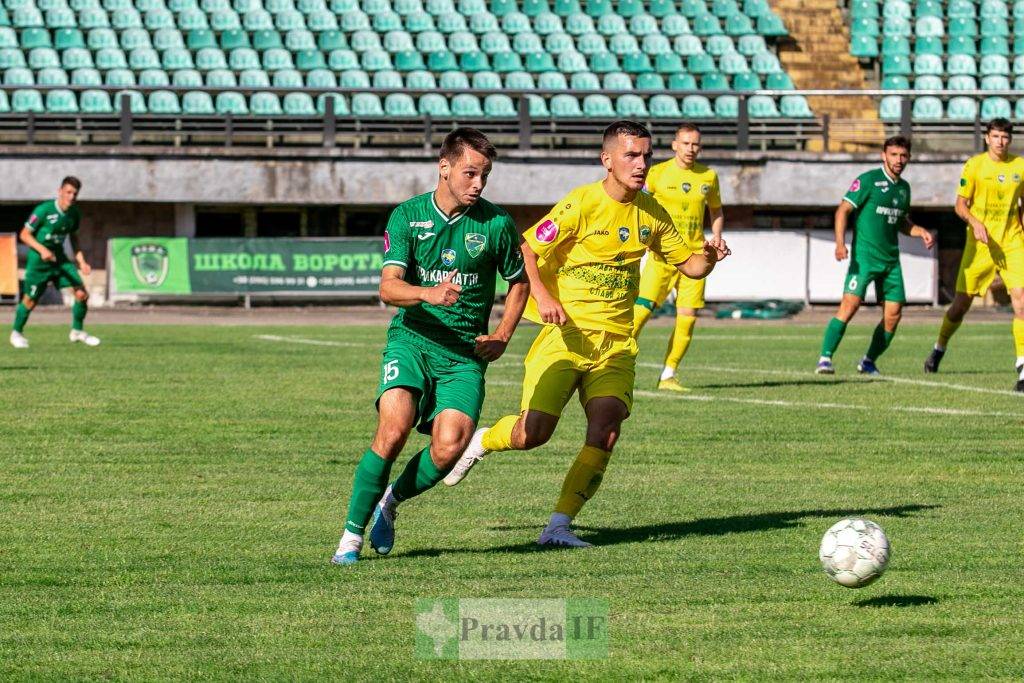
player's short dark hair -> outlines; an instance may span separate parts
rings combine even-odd
[[[912,149],[911,141],[907,137],[900,135],[895,136],[892,136],[886,139],[883,144],[883,151],[884,151],[892,147],[896,147],[906,149],[909,153]]]
[[[695,132],[701,135],[701,130],[696,124],[689,122],[683,122],[677,127],[676,131],[676,135],[683,132]]]
[[[987,124],[985,130],[986,134],[991,133],[993,130],[1007,133],[1008,135],[1012,136],[1013,132],[1013,127],[1011,121],[1002,117],[998,117],[990,120]]]
[[[454,130],[447,135],[441,147],[439,157],[448,160],[452,165],[460,159],[467,147],[494,161],[497,156],[497,150],[484,133],[475,128],[461,127]]]
[[[65,185],[69,185],[75,189],[76,191],[80,191],[82,183],[77,177],[73,176],[68,176],[63,178],[61,182],[60,187],[64,187]]]
[[[650,139],[652,137],[650,132],[647,127],[640,123],[629,120],[618,120],[609,125],[604,132],[602,146],[606,146],[620,135],[631,136]]]

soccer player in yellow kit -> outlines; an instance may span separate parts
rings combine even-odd
[[[676,156],[651,168],[646,183],[646,188],[662,206],[666,208],[688,247],[699,252],[705,240],[704,225],[706,211],[710,215],[712,235],[711,243],[716,246],[721,243],[724,220],[717,172],[696,161],[701,149],[701,134],[698,126],[685,122],[677,130],[672,146]],[[661,390],[686,391],[676,377],[676,371],[690,344],[698,310],[704,307],[705,279],[694,280],[684,277],[677,269],[653,253],[648,258],[641,275],[639,295],[634,308],[634,337],[638,338],[647,320],[664,302],[669,292],[676,290],[676,322],[657,387]]]
[[[957,279],[956,294],[944,317],[937,341],[924,366],[926,373],[937,372],[949,340],[959,327],[975,296],[983,296],[998,272],[1010,294],[1014,311],[1012,330],[1015,345],[1017,374],[1016,391],[1024,393],[1024,230],[1021,217],[1021,197],[1024,190],[1024,158],[1008,153],[1012,139],[1012,123],[1004,118],[994,118],[987,124],[985,136],[987,151],[968,159],[963,168],[955,208],[957,215],[967,223],[967,239]]]
[[[524,265],[533,290],[525,316],[543,325],[526,358],[521,413],[501,418],[492,428],[478,430],[444,483],[456,485],[487,452],[532,449],[549,441],[565,405],[577,389],[587,420],[585,443],[567,475],[550,521],[539,537],[538,544],[575,547],[589,546],[570,530],[570,522],[598,489],[623,423],[632,407],[636,349],[632,309],[638,291],[641,259],[648,250],[658,254],[689,278],[704,278],[728,252],[724,242],[717,248],[705,242],[697,252],[688,247],[666,211],[648,194],[641,191],[651,163],[651,134],[642,124],[619,120],[605,130],[601,158],[608,175],[605,180],[576,188],[557,203],[547,215],[524,235]]]

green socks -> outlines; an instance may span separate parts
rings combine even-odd
[[[83,330],[84,320],[88,310],[87,302],[76,300],[72,307],[72,329],[79,331]]]
[[[430,450],[428,446],[412,457],[402,473],[393,484],[392,493],[397,501],[404,501],[416,496],[430,489],[443,479],[449,470],[440,471],[431,459]]]
[[[876,327],[872,336],[872,340],[866,353],[866,358],[874,362],[890,345],[895,335],[895,329],[891,332],[885,330],[883,323],[879,323]]]
[[[14,332],[22,333],[25,325],[31,312],[23,303],[19,302],[16,309],[13,326]]]
[[[841,341],[848,325],[837,318],[832,318],[829,322],[826,328],[820,355],[827,358],[831,358]]]
[[[374,507],[385,491],[392,464],[369,449],[363,455],[356,469],[345,528],[355,534],[362,535],[373,513]]]

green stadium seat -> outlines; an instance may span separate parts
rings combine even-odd
[[[50,48],[52,45],[49,31],[43,28],[26,28],[21,31],[20,38],[20,45],[23,50],[30,50],[38,48]]]
[[[878,41],[875,37],[863,35],[853,35],[851,38],[851,55],[863,59],[872,59],[878,57],[879,53]]]
[[[80,68],[74,70],[71,75],[71,84],[76,86],[91,87],[98,87],[102,85],[102,78],[98,70],[91,68]]]
[[[263,52],[262,57],[263,68],[268,71],[271,72],[283,69],[294,69],[294,64],[290,52],[282,48],[272,48]],[[364,58],[371,52],[364,53]]]
[[[636,52],[624,56],[622,60],[622,68],[624,72],[635,74],[654,71],[648,56],[641,52]]]
[[[490,70],[490,62],[486,54],[479,51],[463,53],[459,58],[459,68],[468,73],[473,73],[479,71]]]
[[[779,110],[773,98],[763,95],[753,95],[748,100],[748,114],[753,119],[779,118],[780,114]]]
[[[284,42],[286,48],[294,52],[305,50],[313,50],[317,49],[316,40],[312,32],[306,29],[293,29],[286,33]],[[411,47],[411,40],[408,46]],[[408,38],[408,34],[404,35]]]
[[[525,15],[519,12],[513,12],[504,16],[501,21],[501,30],[510,35],[516,35],[526,32],[533,32],[533,28],[529,18]]]
[[[1011,15],[1014,19],[1024,17],[1024,0],[1017,0],[1013,3]],[[969,3],[973,9],[973,2],[970,0],[952,0],[952,2],[967,4]]]
[[[327,64],[322,53],[318,50],[314,49],[302,50],[295,54],[295,64],[297,69],[301,71],[309,71],[315,69],[326,68]]]
[[[979,72],[981,76],[999,75],[1000,76],[1008,76],[1011,74],[1009,60],[1003,55],[985,55],[981,57]]]
[[[386,12],[375,15],[371,22],[372,29],[380,33],[385,33],[390,31],[403,30],[404,25],[401,17],[397,13],[391,12]],[[301,14],[298,19],[301,21]]]
[[[642,97],[632,94],[624,94],[617,98],[615,103],[616,115],[626,118],[644,118],[650,116],[647,106]]]
[[[272,87],[277,88],[284,88],[295,89],[305,87],[301,73],[294,69],[282,69],[272,73]]]
[[[773,13],[762,15],[757,19],[756,30],[759,34],[770,37],[779,37],[788,35],[788,30],[781,18]]]
[[[533,18],[533,29],[538,35],[545,36],[555,33],[564,33],[565,29],[560,17],[552,13],[548,12],[539,15]]]
[[[327,53],[337,49],[346,49],[348,44],[344,34],[337,30],[327,30],[319,33],[317,37],[317,47]]]
[[[285,11],[278,13],[274,17],[274,24],[278,31],[285,32],[305,28],[305,22],[303,16],[300,12],[292,10],[293,11]],[[397,15],[393,15],[397,23],[390,28],[401,28],[401,22]]]
[[[547,0],[520,0],[520,10],[529,17],[534,18],[546,13],[550,13],[550,9]]]
[[[435,73],[451,71],[459,69],[458,61],[455,55],[448,51],[433,52],[428,55],[427,68]]]
[[[998,75],[990,75],[982,77],[980,86],[982,90],[990,91],[1011,90],[1011,85],[1008,76]]]
[[[67,74],[62,68],[46,68],[38,71],[36,78],[37,84],[41,86],[67,86],[69,82]]]
[[[989,121],[994,118],[1011,118],[1013,114],[1011,106],[1008,100],[1003,97],[986,97],[981,104],[980,116],[982,120]]]
[[[231,3],[231,7],[237,12],[243,14],[254,9],[258,9],[262,8],[262,4],[261,0],[235,0]]]
[[[146,29],[140,28],[132,28],[124,30],[120,34],[120,48],[126,52],[141,48],[151,49],[152,45],[151,41],[150,34]]]
[[[704,1],[705,0],[680,0],[679,13],[690,19],[692,19],[699,15],[708,13],[708,9]]]
[[[1024,74],[1024,55],[1018,54],[1014,59],[1012,67],[1012,73],[1015,75],[1020,75]]]
[[[234,72],[226,69],[215,69],[206,73],[206,86],[213,88],[230,88],[237,87],[238,83]],[[140,86],[145,84],[140,81]]]
[[[150,31],[154,31],[166,28],[173,28],[177,26],[173,14],[166,10],[151,10],[146,12],[143,21],[145,28]],[[213,25],[216,30],[230,30],[225,26],[216,24],[217,15],[215,13]],[[237,15],[230,13],[236,28],[239,26]]]
[[[526,55],[525,64],[525,69],[531,73],[541,73],[555,70],[555,65],[552,56],[545,52],[534,52]]]
[[[627,34],[617,34],[610,37],[608,43],[609,49],[612,53],[620,57],[627,54],[638,52],[640,48],[638,43],[635,37]]]
[[[578,13],[568,15],[565,19],[565,31],[569,34],[575,37],[580,38],[591,35],[596,33],[596,28],[592,19],[587,14]]]
[[[698,53],[689,56],[687,62],[687,71],[692,74],[696,75],[700,75],[717,71],[717,67],[713,57],[705,53]]]
[[[141,71],[147,69],[156,69],[161,67],[161,62],[159,54],[153,48],[138,48],[131,51],[128,56],[130,68],[136,71]],[[223,56],[217,48],[217,53],[221,55],[221,61],[223,64]],[[224,68],[222,67],[210,67],[213,68]]]
[[[300,92],[293,92],[285,95],[283,99],[283,106],[284,114],[288,116],[316,116],[317,112],[316,107],[312,98],[309,94]]]
[[[774,73],[766,74],[765,81],[766,88],[774,90],[793,90],[795,87],[789,75],[784,72],[778,72]]]
[[[737,4],[736,0],[711,0],[710,5],[711,12],[717,17],[724,18],[741,12]]]
[[[882,40],[881,53],[883,57],[892,55],[907,56],[911,54],[910,42],[908,38],[904,37],[886,37]]]
[[[183,112],[188,115],[197,116],[210,116],[215,114],[216,110],[212,99],[209,93],[198,91],[190,91],[183,94],[181,103]]]
[[[62,67],[70,71],[80,68],[93,67],[94,63],[92,58],[92,54],[88,49],[79,47],[65,49],[61,54]]]
[[[473,33],[482,34],[489,32],[500,31],[500,25],[498,19],[493,15],[488,12],[475,14],[470,16],[469,28]]]
[[[448,38],[448,46],[451,52],[460,56],[466,53],[479,51],[479,46],[474,34],[464,31],[458,31],[450,34]]]
[[[589,71],[589,67],[586,58],[578,52],[573,51],[571,52],[565,52],[559,55],[557,59],[557,66],[558,70],[566,74],[571,74],[582,71]]]
[[[672,53],[660,54],[655,58],[654,68],[657,73],[662,74],[672,74],[684,72],[685,68],[682,59],[678,54]]]
[[[29,52],[28,63],[29,67],[35,70],[60,66],[60,59],[56,51],[51,48],[46,47],[34,48]]]
[[[197,0],[166,0],[166,5],[168,9],[175,13],[178,13],[187,9],[194,9],[198,8],[198,4]]]
[[[245,13],[243,17],[243,28],[248,31],[253,32],[274,30],[274,24],[272,15],[264,10],[253,10]]]
[[[435,77],[431,72],[424,70],[409,71],[405,76],[405,87],[409,89],[432,90],[437,88],[437,82]]]
[[[929,75],[943,75],[944,71],[943,63],[941,57],[930,54],[920,54],[915,56],[914,61],[914,72],[916,76]],[[887,73],[893,73],[888,70]]]
[[[208,13],[228,9],[233,9],[230,0],[200,0],[198,6],[204,11]],[[155,2],[158,0],[145,0],[151,2]]]
[[[420,115],[429,116],[436,118],[447,118],[451,117],[451,112],[446,98],[442,95],[435,93],[430,93],[420,96],[418,103],[418,110]]]
[[[864,18],[879,19],[879,8],[878,3],[871,0],[855,0],[849,4],[850,17],[854,19]]]
[[[224,51],[230,53],[232,50],[240,48],[251,48],[248,31],[240,30],[231,30],[221,33],[219,41],[219,47]]]
[[[851,23],[850,29],[852,36],[862,36],[877,37],[879,34],[879,25],[877,20],[871,19],[854,19]]]
[[[592,94],[584,97],[582,105],[583,115],[589,118],[604,118],[611,119],[616,117],[615,109],[610,98],[606,95]]]
[[[731,37],[723,35],[709,36],[704,44],[704,51],[718,58],[724,54],[737,52]]]
[[[345,49],[338,49],[332,51],[328,56],[328,65],[330,69],[337,72],[359,68],[359,61],[357,55],[353,51]]]
[[[681,56],[686,57],[696,54],[703,54],[705,51],[702,41],[697,36],[691,35],[677,36],[673,42],[673,48],[674,52]]]
[[[1015,114],[1014,118],[1018,120],[1024,118],[1024,99],[1018,99],[1015,106]]]
[[[536,84],[531,74],[521,71],[507,73],[505,76],[505,88],[511,90],[531,90],[536,88]]]
[[[75,28],[61,28],[54,32],[54,41],[56,49],[61,50],[73,49],[86,47],[85,41],[83,35],[79,29]],[[10,47],[10,45],[0,45],[4,47]]]
[[[43,113],[45,109],[42,97],[38,91],[21,89],[14,92],[11,98],[11,111],[18,113]]]
[[[739,53],[749,58],[761,53],[769,52],[763,36],[757,35],[745,35],[738,38],[736,45]]]
[[[518,6],[516,0],[491,0],[490,5],[490,10],[496,17],[503,17],[512,12],[518,12]]]
[[[554,13],[563,18],[576,14],[582,14],[582,9],[579,0],[555,0],[550,10]]]
[[[207,71],[217,69],[226,69],[228,65],[223,51],[216,47],[205,47],[195,52],[195,67],[201,71]]]
[[[457,31],[468,31],[468,26],[465,20],[461,15],[454,13],[443,13],[435,17],[436,24],[439,31],[445,34],[450,34]]]
[[[884,5],[882,15],[886,20],[909,20],[912,16],[912,11],[909,3],[899,0],[888,0]]]
[[[728,75],[735,75],[741,73],[746,73],[751,70],[745,58],[737,52],[724,54],[719,60],[719,70]]]
[[[978,85],[975,78],[976,77],[965,75],[950,76],[946,83],[946,89],[955,91],[972,90],[978,89]]]
[[[651,34],[644,37],[641,42],[641,51],[653,57],[656,57],[672,53],[672,49],[671,44],[668,38],[660,34]]]
[[[714,107],[714,113],[716,117],[733,119],[738,117],[739,109],[739,98],[734,95],[721,95],[715,98]]]
[[[966,18],[948,19],[948,31],[950,36],[962,36],[972,38],[977,37],[978,33],[977,25],[974,19]]]
[[[11,22],[13,26],[17,28],[44,27],[45,23],[41,12],[34,7],[29,6],[15,10]]]
[[[606,37],[622,34],[627,34],[628,31],[625,20],[620,16],[616,14],[603,15],[598,21],[597,26],[597,32]]]
[[[326,113],[327,100],[332,100],[334,104],[334,111],[337,116],[348,116],[350,112],[347,99],[342,95],[334,93],[326,93],[318,96],[316,100],[316,109],[319,114]]]
[[[350,46],[357,52],[362,53],[371,50],[379,50],[383,47],[379,32],[368,30],[354,32],[349,38]]]
[[[923,75],[915,77],[914,83],[914,90],[940,90],[944,89],[943,79],[939,76],[933,75]]]
[[[661,94],[652,96],[648,104],[650,111],[650,115],[655,118],[669,119],[682,117],[682,113],[675,98]]]
[[[1001,0],[983,0],[979,10],[979,14],[982,19],[991,19],[996,18],[1001,19],[1005,19],[1009,17],[1009,12],[1006,3]]]
[[[196,29],[188,32],[186,36],[186,44],[189,49],[195,51],[217,47],[217,42],[215,34],[208,29]]]
[[[485,0],[459,0],[457,4],[457,11],[464,16],[471,16],[480,13],[489,13]]]
[[[524,67],[521,59],[519,55],[513,52],[504,52],[495,54],[491,58],[492,68],[499,73],[506,73],[518,71],[522,71]]]
[[[503,88],[501,77],[496,73],[492,71],[483,71],[472,74],[471,87],[477,90],[499,90]]]
[[[944,48],[942,39],[937,37],[930,37],[928,38],[919,38],[915,40],[914,50],[916,55],[936,55],[941,57],[944,53]]]
[[[148,98],[147,107],[150,113],[161,115],[176,115],[181,113],[181,109],[178,97],[174,92],[163,90],[158,90],[150,93]]]
[[[666,36],[672,38],[683,35],[690,35],[692,32],[688,19],[682,15],[676,14],[671,14],[661,19],[661,32]]]
[[[880,99],[879,110],[879,117],[884,121],[899,121],[901,117],[901,96],[887,96]]]
[[[632,91],[634,88],[633,79],[627,74],[622,72],[606,73],[603,78],[603,89],[617,91]]]
[[[105,91],[101,90],[85,90],[80,95],[80,112],[84,114],[110,114],[114,111],[109,94]]]
[[[613,6],[611,0],[585,0],[584,9],[585,13],[592,18],[598,19],[614,12]],[[551,111],[554,113],[554,106]]]
[[[310,70],[306,75],[306,87],[318,89],[332,89],[337,87],[337,79],[333,71],[323,68]]]
[[[915,4],[915,17],[920,18],[929,17],[942,19],[944,15],[942,4],[939,0],[917,0]]]
[[[0,27],[0,49],[11,48],[19,48],[19,41],[18,36],[12,28],[4,26],[5,27]]]
[[[104,78],[104,85],[111,87],[134,87],[136,84],[135,73],[126,68],[116,68],[106,71]]]
[[[79,13],[78,22],[80,28],[85,29],[109,28],[109,21],[106,13],[101,9],[84,9]]]
[[[1006,19],[988,18],[982,20],[980,24],[982,36],[993,36],[1008,37],[1010,34],[1010,28]]]
[[[347,33],[352,33],[357,31],[368,30],[372,29],[369,17],[364,13],[360,11],[351,11],[343,14],[341,18],[341,30]]]
[[[278,32],[273,29],[256,31],[252,36],[253,44],[253,48],[258,51],[263,51],[271,49],[277,49],[283,47],[283,42]]]
[[[574,40],[567,33],[553,33],[546,36],[544,42],[545,50],[550,53],[557,56],[565,52],[576,52],[576,45]]]
[[[700,90],[730,90],[730,85],[728,79],[725,75],[717,72],[704,74],[700,80]]]
[[[12,25],[11,19],[5,7],[0,6],[0,26],[8,27]]]
[[[908,77],[905,75],[885,75],[881,81],[881,88],[887,90],[902,90],[909,89],[910,85]]]
[[[501,32],[489,32],[482,35],[480,39],[480,49],[488,54],[493,56],[498,53],[510,52],[512,48],[508,36]]]
[[[342,88],[370,88],[370,79],[368,74],[361,69],[352,69],[344,71],[339,74],[339,83]]]
[[[508,95],[500,94],[491,94],[484,98],[483,106],[485,115],[490,118],[513,118],[517,116],[517,110],[512,100]]]
[[[785,95],[780,98],[779,108],[781,116],[788,118],[813,118],[813,113],[806,99],[803,95]]]
[[[652,34],[660,34],[658,22],[652,15],[641,13],[631,17],[628,24],[631,34],[637,36],[643,37]]]
[[[438,81],[440,89],[451,90],[465,90],[469,89],[469,80],[467,75],[460,71],[448,71],[441,74]]]
[[[121,90],[114,96],[113,101],[116,110],[120,111],[121,102],[123,96],[127,96],[129,110],[134,114],[146,114],[147,110],[145,98],[140,92],[132,90]]]
[[[390,2],[387,0],[362,0],[362,8],[365,13],[371,16],[386,12],[392,11]],[[286,7],[288,4],[287,0],[264,0],[268,10],[275,13],[281,10],[269,3],[273,2],[280,2],[282,7]]]
[[[141,16],[137,10],[131,8],[129,9],[118,9],[110,13],[111,26],[118,30],[123,30],[131,28],[143,28],[143,24]],[[205,15],[199,14],[204,17],[205,23]]]
[[[528,112],[530,117],[534,119],[545,119],[551,117],[551,113],[544,98],[536,95],[527,95],[528,107]]]
[[[163,29],[156,31],[153,35],[152,45],[159,51],[175,48],[181,48],[185,47],[184,39],[181,33],[176,29]]]
[[[426,31],[416,36],[416,49],[425,54],[429,54],[435,52],[447,51],[447,44],[444,38],[439,32],[433,31]]]
[[[1024,33],[1024,18],[1015,18],[1013,28],[1013,32],[1017,37]],[[990,37],[989,35],[985,37]]]
[[[170,87],[170,80],[167,72],[162,69],[157,68],[155,69],[147,69],[139,72],[137,79],[140,87]]]
[[[693,75],[688,73],[680,73],[676,74],[672,74],[669,78],[667,86],[669,90],[677,91],[686,90],[696,90],[698,87],[695,79]]]
[[[1010,56],[1010,49],[1008,41],[1005,37],[993,36],[988,36],[981,39],[980,44],[980,51],[982,55],[991,55]]]
[[[601,84],[597,75],[591,72],[580,72],[572,74],[570,81],[570,88],[573,90],[601,90]]]
[[[744,15],[740,14],[736,14],[728,17],[725,21],[725,32],[731,36],[739,36],[752,35],[756,33],[756,29],[752,21]]]
[[[723,32],[718,18],[710,14],[698,15],[693,21],[692,29],[695,35],[704,37],[723,34]]]
[[[251,88],[270,88],[270,80],[268,74],[260,68],[258,69],[249,69],[240,72],[238,78],[240,87]]]
[[[760,77],[754,73],[744,73],[736,74],[733,79],[732,84],[733,89],[740,91],[751,91],[763,89]]]
[[[397,70],[405,72],[410,71],[420,70],[426,67],[420,52],[414,49],[400,52],[394,55],[394,65]]]
[[[163,68],[169,71],[176,71],[182,69],[191,69],[195,67],[190,52],[184,48],[170,48],[163,51],[161,58],[161,63]],[[99,67],[99,60],[97,56],[97,64]]]
[[[907,57],[899,55],[891,55],[884,58],[882,62],[882,73],[885,75],[909,75],[912,73],[911,62]]]
[[[942,102],[938,97],[930,96],[919,96],[914,99],[912,110],[912,116],[914,120],[941,120],[944,114]]]
[[[391,90],[404,88],[404,83],[401,74],[393,70],[385,70],[374,73],[372,79],[372,87],[379,89],[387,89]]]
[[[266,117],[283,115],[283,110],[279,98],[275,93],[267,92],[256,92],[250,98],[249,109],[254,116],[259,116]]]
[[[977,54],[975,39],[965,36],[950,36],[947,42],[947,51],[949,55],[969,55],[973,57]]]
[[[575,97],[565,94],[560,94],[552,97],[550,101],[550,112],[553,118],[580,118],[584,115],[579,102]]]
[[[976,17],[976,8],[975,3],[970,0],[950,0],[947,9],[946,15],[949,19],[968,18],[972,19]]]
[[[250,111],[243,95],[237,92],[221,92],[216,95],[215,102],[216,113],[222,115],[247,115]]]
[[[635,16],[644,12],[644,4],[643,0],[620,0],[617,4],[617,13],[621,16],[628,18]]]
[[[452,115],[457,118],[479,118],[485,116],[480,101],[477,96],[471,94],[462,93],[454,95],[451,99],[451,107]]]
[[[621,70],[617,57],[609,52],[590,54],[589,61],[590,70],[596,74],[608,73]]]
[[[452,0],[426,0],[425,5],[426,11],[436,16],[443,13],[456,11]]]
[[[16,48],[2,48],[0,51],[0,69],[23,68],[28,66],[21,50]]]

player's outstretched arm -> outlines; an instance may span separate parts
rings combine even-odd
[[[74,255],[80,272],[85,276],[91,275],[91,265],[86,260],[84,254],[80,248],[76,234],[71,234],[69,237]]]
[[[848,249],[845,244],[845,234],[847,229],[849,216],[855,207],[845,199],[839,203],[834,216],[835,250],[835,256],[837,261],[845,260],[848,256]]]
[[[505,352],[508,343],[516,329],[525,309],[530,291],[529,281],[522,275],[519,280],[510,283],[508,292],[505,298],[503,316],[493,333],[486,335],[481,335],[475,338],[476,345],[474,351],[477,356],[489,362],[497,360]]]
[[[971,202],[968,198],[958,195],[956,200],[955,209],[956,214],[971,227],[974,237],[980,242],[984,244],[988,244],[988,232],[984,224],[971,213]]]
[[[36,240],[33,233],[27,227],[23,227],[19,235],[20,239],[25,245],[39,253],[39,254],[44,261],[54,261],[56,257],[53,252]]]
[[[931,249],[934,245],[935,239],[928,230],[920,226],[915,225],[908,216],[906,222],[901,230],[902,233],[912,237],[916,237],[922,239],[924,245],[927,249]]]
[[[529,291],[537,302],[538,312],[543,322],[562,326],[567,321],[567,317],[559,301],[553,296],[548,291],[541,278],[537,261],[537,255],[525,241],[521,246],[524,263],[524,269],[527,275],[530,287]]]
[[[400,266],[388,265],[383,268],[379,293],[382,302],[386,304],[405,308],[424,303],[441,306],[451,306],[458,300],[462,287],[453,281],[457,274],[458,270],[451,270],[443,281],[432,287],[422,287],[410,284],[404,280],[405,268]]]
[[[712,241],[705,241],[701,252],[695,252],[685,261],[675,266],[686,277],[693,279],[703,279],[711,273],[717,263],[732,253],[725,241],[719,238],[716,243]]]

